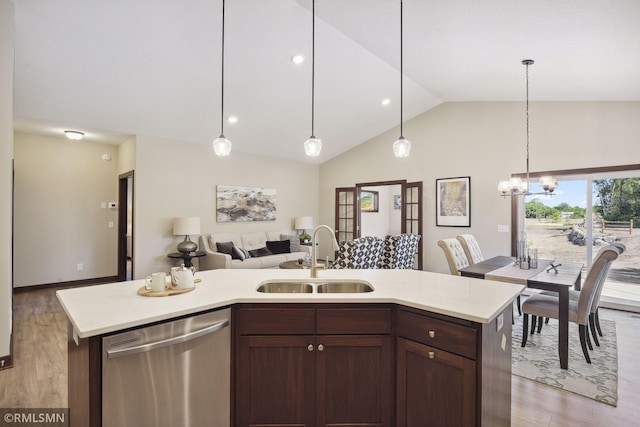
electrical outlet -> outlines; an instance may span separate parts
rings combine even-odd
[[[114,228],[114,223],[113,221],[109,221],[108,224],[108,228]]]
[[[78,263],[77,266],[77,271],[82,271],[83,269],[83,265],[82,263]]]
[[[498,225],[498,232],[509,232],[509,225]]]
[[[496,331],[500,331],[503,328],[504,324],[504,315],[502,312],[497,318],[496,327]]]

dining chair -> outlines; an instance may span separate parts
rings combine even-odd
[[[463,234],[455,237],[461,244],[470,265],[483,261],[484,259],[478,243],[474,236],[470,234]]]
[[[596,346],[600,346],[598,336],[602,337],[603,335],[599,320],[599,304],[601,295],[610,266],[600,273],[605,275],[605,279],[601,281],[601,285],[598,289],[594,298],[589,316],[589,328],[594,342]],[[600,249],[600,251],[607,247],[611,247],[617,250],[619,256],[626,250],[626,246],[620,242],[616,242]],[[581,291],[573,290],[569,290],[569,297],[571,301],[578,301]],[[542,319],[537,319],[538,324],[537,331],[540,334],[542,327]],[[546,291],[541,294],[550,295],[558,295],[554,292],[550,291]],[[533,333],[535,325],[536,319],[532,319],[531,333]],[[548,323],[548,317],[544,323]]]
[[[469,234],[464,234],[456,236],[456,238],[461,244],[470,265],[480,262],[484,260],[480,247],[477,241],[473,235]],[[519,315],[522,315],[521,308],[521,298],[518,294],[516,301],[516,303]]]
[[[459,270],[470,265],[461,243],[456,238],[450,238],[448,239],[443,239],[438,241],[438,245],[442,248],[445,254],[451,274],[458,276],[459,274]]]
[[[587,348],[589,315],[596,295],[606,278],[609,267],[619,254],[618,248],[609,245],[601,249],[596,256],[587,274],[577,301],[569,301],[569,321],[578,324],[580,343],[587,363],[591,363]],[[522,310],[524,314],[523,323],[522,341],[521,346],[525,347],[529,333],[528,327],[529,315],[540,318],[544,317],[558,319],[559,307],[559,300],[558,296],[538,294],[528,297],[522,304]]]

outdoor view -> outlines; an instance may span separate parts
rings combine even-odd
[[[525,201],[525,223],[528,242],[531,247],[536,247],[540,258],[581,262],[588,266],[588,243],[592,244],[592,258],[602,246],[617,241],[624,243],[627,249],[613,264],[603,292],[604,296],[640,302],[640,178],[614,178],[594,179],[561,180],[554,196],[535,195],[527,197]],[[531,192],[541,191],[537,183],[531,182]],[[587,215],[592,215],[592,228],[588,229]],[[591,205],[588,206],[588,188],[591,192]]]

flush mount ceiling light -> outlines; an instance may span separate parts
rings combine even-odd
[[[74,140],[81,140],[84,136],[85,135],[83,132],[70,130],[65,130],[64,132],[67,138]]]
[[[231,116],[227,119],[229,123],[234,124],[238,122],[238,118],[235,116]]]
[[[381,105],[386,106],[390,104],[391,100],[389,98],[385,98],[381,101]]]
[[[311,96],[311,135],[309,139],[304,142],[304,146],[305,154],[310,157],[316,157],[320,155],[322,145],[322,141],[314,136],[314,100],[315,66],[315,0],[312,0],[312,56],[311,65],[312,73]]]
[[[503,197],[510,196],[548,195],[553,195],[553,192],[558,185],[558,181],[550,176],[544,176],[540,177],[539,182],[544,191],[537,193],[533,193],[529,191],[530,187],[529,156],[529,66],[534,64],[534,60],[526,59],[521,61],[526,68],[526,182],[518,177],[513,177],[508,180],[499,181],[498,189]]]
[[[303,63],[305,59],[304,55],[300,54],[294,54],[296,55],[292,55],[290,59],[292,63],[297,64],[295,65]]]
[[[212,142],[214,151],[217,156],[229,156],[232,146],[231,141],[224,136],[224,38],[225,30],[224,32],[225,24],[225,0],[222,0],[222,38],[221,61],[221,129],[220,136]]]
[[[403,131],[403,1],[401,0],[400,3],[400,137],[393,144],[393,149],[395,157],[405,157],[409,156],[411,146],[411,142],[403,137]]]

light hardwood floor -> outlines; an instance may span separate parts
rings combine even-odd
[[[0,408],[22,407],[67,407],[67,357],[66,353],[67,329],[66,317],[56,298],[54,289],[47,289],[14,294],[15,325],[14,352],[14,368],[0,371]],[[640,425],[640,361],[640,316],[625,312],[601,309],[601,318],[615,320],[618,340],[619,362],[618,407],[615,408],[569,392],[565,392],[516,376],[512,376],[512,426],[625,426]]]

